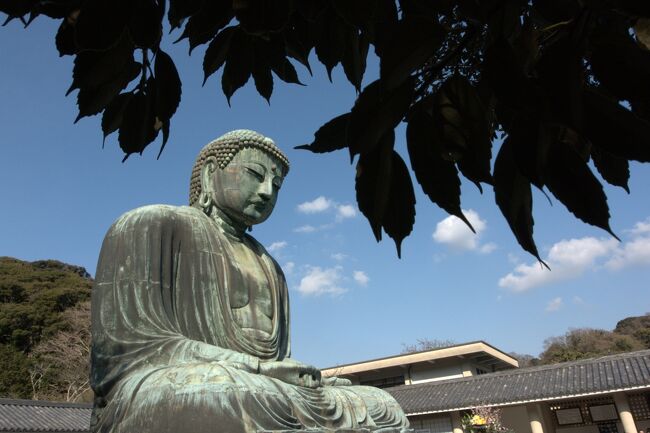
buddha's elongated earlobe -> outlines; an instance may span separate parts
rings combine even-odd
[[[199,206],[206,214],[210,215],[213,202],[213,177],[215,169],[215,162],[214,157],[209,157],[206,161],[201,171],[201,189],[198,201]]]

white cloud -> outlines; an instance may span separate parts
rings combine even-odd
[[[650,266],[650,232],[648,236],[635,239],[626,243],[620,248],[616,250],[613,256],[605,265],[608,269],[616,271],[631,266]]]
[[[304,225],[293,229],[294,232],[299,233],[311,233],[317,230],[317,228],[311,225]]]
[[[492,243],[480,244],[480,236],[487,229],[487,224],[485,220],[481,219],[478,213],[471,209],[469,210],[463,210],[463,212],[474,228],[477,233],[473,233],[465,223],[459,218],[454,216],[450,216],[437,223],[433,236],[434,241],[444,244],[453,249],[459,251],[476,251],[480,253],[488,254],[496,249],[496,244]]]
[[[368,283],[370,279],[369,278],[366,273],[362,271],[357,270],[353,272],[353,277],[356,282],[360,285],[363,286],[367,286]]]
[[[295,263],[291,261],[290,261],[286,263],[285,263],[283,267],[284,273],[288,275],[292,275],[295,268]]]
[[[330,255],[330,257],[335,260],[340,262],[341,261],[345,260],[348,256],[346,254],[340,253],[335,253]]]
[[[553,299],[547,304],[547,305],[545,309],[546,312],[557,312],[563,305],[563,301],[561,297],[557,297]]]
[[[267,248],[270,252],[274,253],[286,247],[289,244],[285,241],[276,241],[278,242],[274,242]]]
[[[617,246],[617,241],[613,239],[598,239],[591,237],[578,239],[562,240],[551,247],[546,261],[552,270],[550,272],[539,263],[535,262],[531,264],[518,264],[514,270],[499,280],[499,286],[515,292],[524,292],[535,287],[578,277],[596,265],[597,259],[611,254]]]
[[[341,270],[343,269],[339,266],[333,268],[309,267],[306,275],[302,278],[298,287],[298,291],[305,295],[310,295],[319,296],[324,294],[337,295],[348,291],[339,284],[342,279]]]
[[[517,264],[513,270],[499,280],[499,286],[514,292],[523,292],[536,287],[579,277],[588,271],[604,269],[610,271],[618,271],[624,268],[635,266],[650,266],[650,217],[645,220],[636,223],[633,228],[625,231],[629,239],[621,244],[612,238],[601,238],[587,237],[560,241],[552,246],[545,261],[550,265],[551,271],[546,270],[537,262],[530,264]],[[580,304],[584,302],[577,296],[573,303]]]
[[[357,214],[355,207],[351,205],[337,205],[337,214],[336,219],[337,221],[341,221],[344,219],[350,218],[354,218]]]
[[[647,218],[645,221],[637,222],[634,227],[634,228],[627,231],[628,232],[634,236],[641,236],[650,235],[650,218]]]
[[[317,213],[323,212],[329,209],[333,204],[332,200],[328,199],[324,196],[320,196],[315,199],[311,201],[304,202],[298,205],[297,208],[299,212],[308,214]]]
[[[581,297],[576,295],[576,296],[573,297],[573,303],[577,305],[584,305],[585,303],[585,302]]]

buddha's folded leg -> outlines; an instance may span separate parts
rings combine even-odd
[[[312,389],[290,385],[271,378],[215,363],[203,363],[160,368],[132,375],[117,386],[117,393],[106,408],[100,410],[98,420],[100,426],[93,431],[105,433],[174,433],[188,431],[195,433],[234,433],[315,429],[331,430],[364,428],[373,430],[384,427],[404,427],[408,425],[401,410],[388,394],[375,388],[365,387],[328,387]]]

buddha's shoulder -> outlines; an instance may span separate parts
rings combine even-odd
[[[165,225],[182,226],[186,225],[193,226],[199,223],[205,218],[205,214],[199,209],[187,206],[177,206],[157,204],[155,205],[148,205],[133,209],[121,215],[112,226],[111,231],[123,231],[138,227],[164,226]]]

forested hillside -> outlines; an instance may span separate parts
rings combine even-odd
[[[27,262],[7,257],[0,257],[0,397],[45,399],[77,401],[83,398],[88,386],[89,322],[89,300],[93,280],[84,268],[52,260]]]

